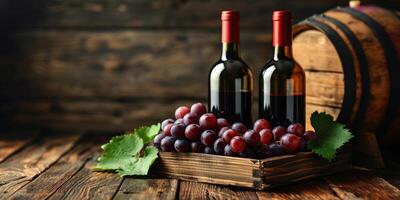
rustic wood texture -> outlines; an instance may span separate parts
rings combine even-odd
[[[86,31],[43,31],[23,32],[15,35],[19,40],[23,41],[20,46],[19,58],[11,57],[1,60],[6,67],[0,69],[8,79],[1,80],[0,96],[4,97],[25,98],[49,98],[53,97],[72,98],[93,97],[111,99],[117,99],[140,97],[178,97],[206,98],[208,73],[211,65],[218,60],[220,52],[220,34],[216,32],[204,31],[167,30],[166,31],[139,31],[100,31],[96,32]],[[246,31],[241,34],[242,45],[243,49],[242,53],[243,57],[256,72],[260,71],[263,64],[270,54],[270,50],[267,46],[271,39],[271,34],[259,31]],[[22,84],[26,82],[32,83],[30,85]],[[11,66],[15,70],[8,70]],[[6,88],[12,87],[13,91]],[[255,57],[251,55],[263,55]]]
[[[76,174],[85,164],[89,159],[93,158],[93,155],[100,150],[100,145],[106,141],[104,140],[93,139],[92,136],[88,136],[79,142],[75,147],[62,157],[54,164],[47,170],[42,173],[36,178],[27,184],[12,195],[9,199],[45,199],[52,195],[55,191]],[[46,187],[42,186],[46,185]]]
[[[139,0],[125,1],[121,0],[117,1],[109,1],[105,0],[95,1],[92,0],[83,2],[75,0],[68,0],[64,1],[41,2],[34,4],[26,2],[17,8],[24,8],[30,16],[16,10],[7,10],[5,14],[20,17],[21,21],[29,17],[34,17],[31,24],[20,24],[25,26],[46,27],[70,27],[74,28],[81,27],[90,28],[105,27],[109,28],[118,27],[147,27],[151,28],[158,27],[174,27],[219,28],[219,11],[229,8],[242,11],[241,20],[243,27],[271,28],[270,13],[277,8],[295,10],[295,20],[300,20],[308,16],[313,13],[340,5],[347,5],[347,0],[341,0],[330,1],[318,0],[289,1],[285,0],[275,0],[264,2],[253,0],[244,2],[240,1],[233,3],[228,0],[190,0],[186,1],[172,0],[157,0],[145,1]],[[383,2],[386,4],[397,1],[392,0]],[[35,13],[27,8],[36,8]],[[374,1],[368,0],[370,2],[381,2],[377,0]],[[9,4],[14,5],[10,0]]]
[[[400,191],[396,185],[399,181],[398,171],[366,171],[354,170],[325,177],[306,180],[292,184],[272,189],[261,191],[255,191],[240,187],[230,187],[172,179],[166,179],[155,176],[147,177],[134,177],[120,178],[117,174],[102,172],[94,172],[90,169],[94,166],[99,155],[99,144],[107,141],[110,136],[88,135],[80,137],[59,137],[57,143],[54,136],[44,135],[29,144],[21,150],[16,152],[10,157],[0,164],[1,199],[250,199],[274,199],[278,200],[295,199],[331,199],[335,200],[342,199],[399,199]],[[13,169],[20,172],[24,170],[29,178],[22,176],[13,176],[12,181],[17,182],[22,179],[21,183],[12,185],[5,183],[6,179],[3,173],[13,174],[9,171],[4,171],[5,163],[12,163]],[[39,163],[50,163],[44,171],[34,166],[24,169],[17,166],[26,166],[26,161],[44,151],[48,153],[40,158]],[[50,145],[54,148],[63,149],[64,153],[53,154],[54,150],[49,149]],[[7,191],[3,190],[5,186],[9,187]],[[70,146],[67,151],[64,146]],[[230,172],[237,173],[241,170]],[[289,162],[288,165],[296,165]],[[30,169],[30,175],[26,172]],[[27,141],[30,136],[26,135]],[[1,137],[0,141],[4,141]]]
[[[398,85],[397,80],[400,75],[397,65],[400,61],[396,53],[400,51],[400,18],[396,17],[392,11],[375,6],[359,6],[353,10],[375,20],[376,27],[355,16],[340,9],[329,10],[321,15],[312,17],[302,23],[295,25],[293,46],[295,58],[307,73],[306,79],[307,91],[307,115],[309,116],[311,107],[317,105],[336,117],[347,111],[348,115],[342,115],[342,121],[357,134],[355,138],[355,158],[359,158],[356,164],[363,162],[369,167],[383,167],[383,159],[380,150],[390,147],[396,152],[400,139],[399,133],[396,129],[400,116],[397,110],[400,109]],[[336,34],[324,31],[316,26],[320,24],[328,27]],[[327,79],[325,84],[318,83],[314,84],[315,80],[322,80]],[[326,79],[326,74],[334,74],[335,78]],[[334,43],[338,45],[342,40],[344,47],[335,47]],[[349,55],[347,59],[339,58],[339,55]],[[353,66],[345,65],[348,60],[353,62]],[[344,94],[349,94],[352,98],[346,99]],[[374,133],[377,137],[370,137],[369,133]],[[346,79],[346,74],[350,74],[352,78]],[[350,108],[343,108],[342,105],[350,105]],[[310,124],[307,120],[307,128],[310,128]],[[350,88],[354,88],[354,93]]]
[[[326,178],[330,186],[337,196],[343,199],[400,199],[400,190],[398,189],[381,178],[366,172],[359,172],[355,173],[353,172],[349,172],[340,176],[334,176]],[[379,198],[376,197],[379,196]]]
[[[0,164],[0,198],[4,199],[12,195],[16,191],[27,184],[38,175],[47,169],[62,156],[65,152],[69,150],[79,138],[78,134],[69,136],[57,136],[47,137],[41,140],[34,146],[30,146]]]
[[[274,157],[261,160],[213,155],[193,153],[178,153],[160,152],[160,159],[156,161],[155,166],[150,173],[156,175],[169,177],[177,179],[232,186],[238,186],[251,188],[261,190],[311,178],[330,174],[350,168],[351,164],[351,158],[350,147],[346,147],[338,155],[334,161],[328,162],[309,152],[302,152],[295,155],[287,155],[278,157]]]
[[[392,13],[383,20],[381,16],[385,16],[386,10],[379,8],[375,9],[375,10],[368,12],[371,17],[383,26],[383,27],[390,37],[394,47],[397,51],[395,53],[397,60],[398,64],[397,68],[400,69],[400,35],[399,31],[400,27],[400,17],[396,16]],[[397,105],[395,108],[390,108],[389,112],[391,112],[388,117],[389,123],[388,121],[389,126],[384,128],[386,128],[386,132],[383,138],[381,143],[384,144],[392,146],[393,149],[397,147],[398,144],[400,144],[400,136],[399,132],[395,130],[400,122],[400,117],[398,116],[400,112],[400,103],[398,103],[400,95],[398,89],[398,85],[392,85],[392,87],[396,87],[397,89],[395,92],[398,98],[394,100]]]
[[[261,161],[262,168],[261,169],[263,174],[262,179],[263,177],[263,189],[296,182],[307,179],[326,175],[349,169],[351,166],[351,148],[348,146],[342,148],[342,150],[332,162],[328,162],[325,160],[309,152],[302,152],[295,155],[290,155],[278,157],[269,158]]]
[[[43,128],[55,130],[62,130],[121,131],[140,125],[157,122],[171,115],[176,107],[183,104],[189,105],[198,101],[205,102],[207,97],[207,80],[209,68],[217,58],[220,50],[210,46],[219,46],[219,34],[207,32],[166,31],[162,32],[139,31],[135,32],[127,31],[113,33],[105,32],[40,32],[19,34],[31,42],[26,44],[22,49],[31,49],[21,53],[27,57],[21,58],[19,64],[13,64],[14,70],[3,70],[9,79],[0,79],[0,94],[3,98],[1,109],[3,115],[7,116],[2,124],[11,128],[22,125],[28,128]],[[255,72],[260,71],[262,64],[267,58],[263,56],[253,58],[249,55],[271,55],[266,45],[271,38],[270,34],[262,34],[252,31],[243,34],[241,39],[245,41],[243,55],[249,63],[254,65]],[[206,57],[211,59],[192,59],[197,57]],[[170,51],[170,47],[174,47],[175,51]],[[11,63],[14,58],[9,58]],[[109,61],[103,62],[104,58]],[[27,86],[26,82],[32,83]]]
[[[55,130],[64,130],[87,131],[99,133],[101,132],[112,133],[122,133],[133,128],[147,124],[153,124],[161,121],[166,118],[172,117],[175,110],[178,106],[185,105],[190,105],[194,102],[205,102],[205,99],[200,99],[164,100],[152,100],[146,101],[142,99],[130,101],[123,101],[121,102],[109,100],[42,100],[34,100],[32,101],[26,100],[15,102],[13,106],[0,106],[8,111],[4,111],[11,114],[10,121],[26,128],[34,128],[38,129],[44,127]]]
[[[186,181],[181,181],[180,186],[179,199],[250,199],[248,200],[259,199],[254,191],[249,191],[245,190],[239,191],[235,191],[234,189],[221,186],[207,184],[203,183],[199,183]]]
[[[178,180],[174,179],[145,179],[125,178],[121,186],[113,199],[150,199],[148,200],[159,199],[172,200],[176,198],[178,185]]]
[[[388,108],[390,96],[390,78],[382,79],[382,77],[389,77],[389,64],[385,57],[385,53],[382,44],[374,34],[374,30],[355,18],[348,14],[340,12],[329,11],[326,15],[335,18],[348,25],[351,30],[356,33],[357,38],[360,42],[368,62],[368,71],[370,86],[369,91],[371,96],[368,100],[367,106],[364,117],[358,127],[355,127],[361,131],[375,130],[383,121]],[[354,83],[359,85],[360,79],[359,79]],[[382,15],[381,17],[386,19],[388,16]],[[386,15],[390,15],[389,11],[387,11]],[[359,62],[356,58],[354,61]],[[355,19],[358,22],[354,22]],[[387,66],[383,68],[382,66]],[[375,117],[368,117],[373,116]]]
[[[388,77],[388,68],[382,69],[381,65],[387,65],[386,61],[384,57],[383,50],[379,53],[375,53],[377,49],[382,49],[381,44],[374,36],[372,30],[367,26],[361,22],[356,20],[357,23],[349,22],[356,19],[347,14],[339,12],[329,12],[325,14],[343,21],[346,24],[352,24],[349,27],[357,31],[361,41],[374,41],[372,42],[361,42],[364,46],[364,50],[368,59],[369,68],[369,73],[371,80],[370,92],[373,98],[369,98],[369,103],[365,115],[370,117],[365,117],[363,123],[359,123],[364,127],[358,127],[366,130],[372,130],[379,126],[385,114],[389,99],[389,89],[390,83],[388,79],[382,80],[377,77]],[[305,31],[300,31],[296,30],[299,34],[295,36],[294,43],[294,56],[305,71],[313,71],[313,76],[306,77],[306,82],[311,83],[315,77],[322,76],[326,72],[334,71],[337,76],[343,74],[343,70],[348,66],[343,66],[338,56],[338,50],[334,49],[332,42],[323,34],[317,34],[312,26],[307,26],[302,29],[300,24],[297,28]],[[318,105],[325,105],[330,106],[323,99],[330,98],[340,103],[337,107],[340,109],[344,96],[344,78],[342,75],[341,79],[336,79],[336,84],[332,84],[330,79],[327,84],[341,88],[342,92],[337,92],[333,90],[307,90],[307,95],[321,97],[316,100]],[[348,124],[352,126],[359,105],[353,105],[357,110],[350,115]],[[352,83],[346,83],[357,86],[356,91],[360,91],[361,87],[361,79],[357,79]],[[331,26],[335,31],[340,32],[338,28],[324,21],[320,21]],[[314,53],[321,54],[317,57],[303,56],[298,54],[313,55]],[[310,39],[321,42],[315,43],[309,43]],[[327,47],[325,51],[319,51],[323,47]],[[355,64],[359,61],[354,57]],[[356,98],[362,98],[359,94]],[[310,87],[307,83],[307,89]],[[342,16],[346,17],[343,20]],[[307,31],[311,29],[313,31]],[[346,40],[346,37],[342,37]],[[317,46],[314,48],[311,46]],[[361,67],[359,65],[355,67]],[[361,77],[359,75],[355,77]]]
[[[259,199],[285,200],[307,199],[312,200],[339,200],[340,198],[336,196],[329,186],[325,181],[320,179],[316,180],[317,179],[312,179],[312,180],[301,182],[297,184],[294,184],[283,187],[270,190],[267,192],[262,192],[258,191],[256,192]]]
[[[122,183],[123,179],[116,174],[103,172],[93,172],[92,169],[96,163],[96,159],[92,159],[84,165],[84,167],[65,183],[54,192],[48,199],[110,199],[116,194],[117,190]],[[97,157],[98,155],[93,156]]]
[[[2,162],[19,150],[20,150],[24,147],[29,144],[36,138],[38,134],[34,132],[26,133],[24,130],[24,133],[20,132],[8,133],[2,133],[0,136],[0,163]]]
[[[48,2],[44,1],[33,3],[29,1],[17,4],[12,1],[8,2],[9,6],[7,6],[15,9],[4,10],[3,15],[17,17],[20,26],[39,27],[58,27],[79,28],[83,27],[90,28],[105,27],[109,28],[120,27],[147,27],[151,28],[156,27],[184,27],[219,28],[218,21],[214,20],[219,18],[219,11],[229,8],[242,11],[241,20],[244,27],[270,28],[272,23],[268,20],[272,11],[278,9],[287,9],[295,11],[295,20],[301,20],[313,13],[328,9],[339,5],[344,6],[348,5],[348,0],[336,0],[332,1],[316,0],[289,1],[287,0],[275,0],[264,2],[253,0],[242,2],[239,1],[234,3],[228,0],[190,0],[186,1],[172,0],[155,0],[147,1],[137,0],[125,1],[121,0],[117,1],[110,1],[104,0],[96,1],[92,0],[83,2],[75,0],[67,0],[65,1],[54,1]],[[395,7],[399,8],[397,0],[363,0],[363,3],[369,3],[382,5],[388,7]],[[18,12],[17,8],[25,12]]]
[[[150,172],[153,174],[186,180],[195,180],[200,182],[204,182],[216,184],[232,185],[237,186],[254,187],[254,181],[261,185],[261,174],[257,177],[253,177],[253,170],[259,170],[260,164],[257,160],[251,161],[253,160],[248,159],[232,157],[218,156],[205,154],[191,153],[180,154],[165,152],[160,152],[160,159],[156,160],[155,168]],[[231,172],[235,171],[235,173]]]

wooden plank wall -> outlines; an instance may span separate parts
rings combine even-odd
[[[58,1],[43,0],[33,1],[25,0],[17,1],[7,0],[0,3],[0,99],[0,129],[28,129],[74,130],[96,132],[120,132],[142,124],[153,123],[171,115],[177,106],[206,100],[208,70],[219,55],[220,22],[219,17],[220,10],[229,8],[241,10],[241,32],[242,54],[245,60],[249,63],[257,77],[262,65],[270,55],[271,27],[270,17],[273,9],[289,9],[294,11],[295,22],[338,5],[346,6],[347,0],[272,0],[268,1],[194,0],[68,0]],[[387,7],[400,7],[400,0],[369,1]]]

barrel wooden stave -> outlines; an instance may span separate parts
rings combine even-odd
[[[306,36],[295,37],[293,43],[293,49],[294,57],[299,61],[305,72],[306,76],[306,128],[311,130],[310,116],[312,112],[316,110],[326,112],[336,117],[339,114],[344,94],[344,89],[343,74],[340,59],[335,52],[335,49],[331,41],[320,32],[314,29],[310,29],[300,33],[298,35],[305,34]],[[306,25],[301,25],[301,28],[310,28]],[[310,43],[315,43],[318,45],[310,45]],[[312,52],[312,54],[304,53],[302,52]],[[314,108],[318,106],[318,110]]]
[[[368,13],[368,15],[380,24],[385,30],[385,31],[389,36],[391,41],[395,48],[396,52],[394,52],[397,58],[397,68],[394,70],[397,70],[394,78],[400,78],[400,15],[397,14],[400,12],[394,12],[388,13],[385,9],[378,7],[365,6],[360,8],[360,10],[365,13]],[[399,82],[395,83],[392,83],[392,88],[394,96],[392,102],[393,100],[393,107],[388,111],[393,113],[388,113],[387,126],[383,126],[385,133],[382,138],[382,143],[392,145],[396,143],[400,143],[400,130],[397,129],[398,124],[400,124],[400,83]],[[384,18],[381,16],[385,16]]]
[[[368,69],[368,77],[366,77],[369,83],[368,91],[362,91],[369,93],[369,97],[367,97],[365,112],[358,120],[360,121],[355,126],[355,128],[360,131],[373,131],[377,129],[384,119],[387,112],[388,105],[390,96],[388,95],[390,92],[390,80],[384,77],[389,77],[389,69],[381,66],[387,66],[388,64],[385,58],[383,47],[374,34],[372,29],[362,22],[361,21],[346,13],[335,10],[325,12],[325,15],[335,18],[347,25],[353,32],[361,45],[367,61],[367,66],[360,66]]]
[[[400,85],[394,85],[396,79],[400,79],[400,74],[397,69],[393,70],[393,59],[388,58],[388,46],[393,45],[397,61],[400,57],[400,18],[395,13],[382,8],[367,6],[361,6],[354,11],[367,15],[374,20],[382,27],[393,44],[387,44],[377,32],[376,27],[344,9],[336,9],[330,10],[319,16],[313,16],[308,20],[319,23],[334,31],[336,36],[340,37],[340,42],[345,44],[348,53],[353,59],[353,66],[349,66],[345,66],[343,58],[337,55],[343,54],[344,50],[338,48],[337,41],[331,41],[332,37],[326,34],[333,34],[315,26],[307,20],[294,26],[293,55],[306,72],[307,98],[307,119],[314,110],[325,111],[337,117],[344,112],[343,105],[351,103],[351,110],[345,118],[347,124],[359,133],[364,132],[374,132],[379,134],[380,139],[383,144],[400,142],[400,133],[394,128],[400,121],[399,90]],[[323,78],[322,74],[333,73],[339,74],[337,83],[333,84],[331,80],[327,80],[325,84],[331,84],[331,88],[319,83],[312,82]],[[352,67],[353,77],[351,81],[346,81],[346,75],[350,67]],[[346,84],[352,84],[354,91],[350,94]],[[352,102],[345,98],[346,93],[352,95]],[[306,128],[311,128],[308,120]],[[340,86],[338,90],[331,89]],[[332,106],[334,101],[338,106]],[[386,134],[381,130],[386,130]],[[388,126],[384,125],[388,122]]]

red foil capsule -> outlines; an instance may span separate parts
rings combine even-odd
[[[240,14],[238,11],[226,10],[228,11],[223,11],[221,12],[222,30],[221,39],[222,43],[238,43],[240,37],[239,32],[240,18]]]
[[[291,46],[292,42],[292,15],[290,11],[274,11],[272,16],[273,26],[273,46]]]

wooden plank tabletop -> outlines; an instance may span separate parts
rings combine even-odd
[[[73,134],[66,135],[27,133],[12,134],[3,132],[0,137],[0,199],[280,199],[284,200],[289,199],[400,199],[400,171],[385,171],[375,172],[357,169],[321,178],[309,180],[265,191],[258,191],[234,187],[229,187],[169,179],[160,179],[156,177],[136,177],[122,178],[113,173],[93,172],[92,169],[101,150],[99,146],[109,140],[109,136]]]

